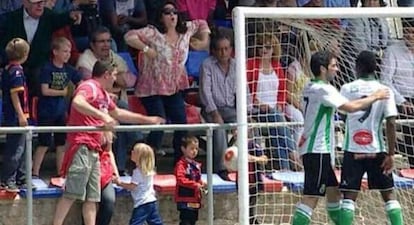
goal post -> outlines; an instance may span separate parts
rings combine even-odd
[[[311,53],[314,48],[323,49],[329,48],[331,42],[330,38],[336,35],[343,35],[343,32],[336,33],[329,30],[321,30],[303,21],[310,19],[315,19],[319,21],[326,21],[330,19],[386,18],[394,20],[394,18],[414,18],[414,7],[399,8],[395,7],[367,8],[307,8],[301,7],[293,8],[237,7],[233,11],[233,23],[235,42],[235,53],[237,80],[237,143],[239,151],[238,156],[238,194],[239,216],[239,225],[249,225],[249,219],[249,180],[248,155],[249,150],[248,143],[252,138],[249,134],[249,129],[256,127],[262,131],[267,128],[265,139],[280,138],[278,137],[272,137],[272,127],[287,127],[293,135],[289,137],[293,143],[297,144],[297,140],[294,138],[295,128],[302,122],[285,123],[287,122],[278,123],[278,121],[266,121],[260,125],[249,122],[250,118],[247,112],[251,109],[252,96],[256,93],[249,93],[247,87],[251,86],[246,75],[249,73],[249,49],[255,49],[255,46],[250,46],[247,35],[248,31],[247,24],[249,19],[266,19],[281,23],[294,28],[296,32],[301,33],[302,50],[292,47],[296,54],[301,54],[299,61],[309,63]],[[284,219],[271,220],[270,224],[288,224],[292,221],[287,218],[293,213],[295,201],[301,196],[300,192],[295,192],[293,198],[288,200],[289,207],[277,205],[272,208]],[[257,196],[264,195],[265,202],[260,206],[264,209],[275,202],[266,200],[272,195],[276,195],[284,199],[292,190],[285,187],[281,193],[263,193],[259,192]],[[320,211],[322,215],[318,215],[317,221],[311,224],[329,224],[325,211]],[[368,193],[368,198],[373,200],[373,204],[381,204],[381,200],[379,195]],[[344,62],[339,61],[341,67],[348,67],[348,70],[353,70],[352,66],[352,62]],[[263,168],[263,174],[268,175],[278,170],[273,168]],[[269,142],[263,141],[262,143],[264,149],[269,148]],[[339,88],[346,81],[341,81],[334,84]],[[289,69],[287,65],[280,65],[285,72]],[[281,32],[276,28],[272,28],[271,33]],[[357,211],[359,217],[364,217],[364,212]],[[414,192],[407,192],[410,193],[409,199],[414,198]],[[315,38],[317,45],[307,38]],[[339,37],[341,44],[346,42]],[[283,44],[283,40],[279,39],[279,44]],[[365,203],[360,206],[364,205],[369,207],[369,203]],[[263,49],[266,43],[262,41]],[[352,75],[349,75],[349,80],[352,80]],[[366,221],[362,224],[372,224]],[[413,118],[408,118],[411,123]],[[282,210],[276,207],[284,207]],[[341,27],[346,25],[340,24]],[[407,209],[402,210],[410,210],[413,208]]]

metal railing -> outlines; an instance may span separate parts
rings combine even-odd
[[[205,130],[207,139],[207,176],[208,192],[207,196],[208,208],[208,224],[214,224],[213,197],[213,180],[212,176],[213,172],[213,154],[212,143],[213,130],[218,128],[229,129],[235,126],[235,124],[229,124],[223,125],[208,123],[203,124],[189,125],[142,125],[120,126],[114,127],[113,131],[135,131],[139,130],[144,132],[161,130],[168,132],[172,132],[176,130],[197,131]],[[76,126],[48,126],[40,127],[28,126],[26,127],[0,127],[0,134],[13,133],[22,133],[26,135],[26,152],[25,156],[26,170],[27,196],[26,195],[27,205],[27,225],[33,225],[33,202],[32,179],[32,158],[32,154],[33,133],[47,133],[51,132],[60,133],[64,133],[84,131],[104,131],[104,128],[100,127]]]

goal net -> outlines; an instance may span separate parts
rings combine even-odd
[[[399,105],[406,103],[414,103],[414,29],[414,22],[406,18],[414,17],[414,8],[388,8],[236,8],[234,18],[236,59],[238,64],[238,74],[247,74],[247,76],[239,76],[237,94],[245,97],[238,97],[238,106],[239,184],[239,211],[240,225],[251,224],[290,224],[297,203],[302,195],[304,175],[301,160],[296,151],[298,142],[302,131],[303,116],[300,108],[301,92],[306,82],[313,78],[309,67],[310,55],[319,50],[329,50],[337,56],[339,70],[335,79],[332,83],[338,90],[344,84],[356,79],[354,63],[359,52],[363,50],[373,51],[377,56],[378,65],[376,76],[384,83],[391,86],[396,93],[396,100]],[[414,224],[414,217],[411,212],[414,208],[414,173],[409,169],[414,167],[414,129],[412,108],[399,107],[398,130],[394,173],[395,193],[402,207],[405,224]],[[364,178],[356,206],[354,224],[375,225],[388,224],[381,195],[376,191],[367,189],[367,182]],[[339,179],[342,162],[342,142],[344,131],[342,116],[337,113],[335,135],[336,142],[335,167]],[[325,208],[325,201],[321,200],[313,213],[311,224],[330,224]],[[263,154],[269,157],[267,163],[260,163]],[[258,162],[251,164],[251,157],[246,154],[253,155]]]

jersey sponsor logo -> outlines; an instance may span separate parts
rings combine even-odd
[[[371,131],[367,130],[363,129],[365,130],[357,130],[353,135],[353,140],[356,144],[361,145],[368,145],[372,143],[373,141],[373,136]]]

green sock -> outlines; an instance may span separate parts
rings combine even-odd
[[[330,218],[334,223],[335,225],[339,225],[339,218],[341,211],[341,206],[340,202],[329,202],[327,203],[326,204],[326,209]]]
[[[301,203],[299,204],[298,204],[294,214],[293,217],[292,225],[309,225],[310,223],[312,213],[312,209],[306,205]]]
[[[385,207],[386,212],[390,221],[392,225],[404,225],[401,207],[398,201],[394,200],[389,200],[391,201],[386,202]]]
[[[344,199],[342,202],[341,206],[340,221],[339,225],[352,225],[353,219],[354,219],[355,209],[355,205],[353,200],[349,199]]]

